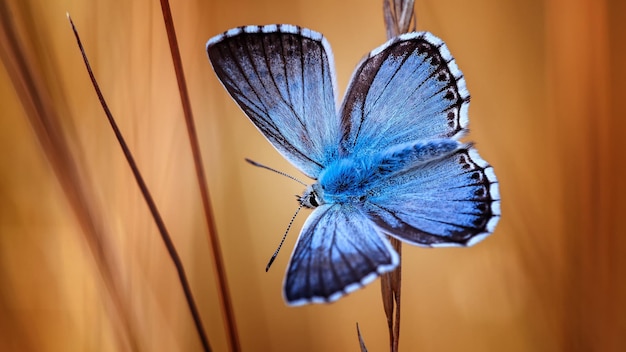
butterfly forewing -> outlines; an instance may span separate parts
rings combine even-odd
[[[342,148],[345,155],[361,155],[383,150],[391,146],[412,141],[436,138],[459,138],[466,130],[468,122],[467,115],[469,97],[462,74],[458,68],[444,43],[439,39],[427,32],[405,34],[391,40],[366,56],[357,67],[353,75],[340,112],[343,132]]]
[[[290,25],[244,26],[231,30],[209,40],[207,47],[209,58],[220,81],[246,114],[278,151],[308,176],[315,178],[328,160],[338,153],[339,122],[336,116],[334,65],[330,46],[320,33]]]

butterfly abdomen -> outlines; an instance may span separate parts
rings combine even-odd
[[[451,153],[460,147],[462,143],[449,139],[436,139],[427,141],[422,141],[397,145],[380,152],[358,157],[344,157],[332,163],[322,171],[318,180],[322,190],[320,196],[325,203],[362,203],[373,191],[373,186],[379,186],[384,179],[393,174],[442,157]]]

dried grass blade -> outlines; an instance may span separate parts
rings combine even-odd
[[[108,120],[134,176],[137,183],[156,224],[162,239],[175,266],[188,305],[194,321],[204,351],[211,351],[209,343],[185,273],[183,265],[167,229],[153,199],[128,147],[106,102],[96,80],[88,60],[78,33],[68,13],[68,19],[72,27],[86,67],[94,88]]]
[[[401,262],[394,271],[382,275],[381,280],[381,290],[384,310],[387,318],[390,340],[390,351],[397,352],[399,347],[400,327],[401,295]],[[416,18],[414,12],[414,0],[383,0],[383,9],[387,36],[389,40],[416,27]],[[390,242],[401,259],[401,242],[395,238],[390,238]]]
[[[392,38],[415,29],[416,25],[414,10],[414,0],[383,0],[383,14],[385,23],[387,38]]]
[[[231,351],[239,352],[241,349],[227,281],[219,239],[211,205],[209,191],[206,179],[205,170],[202,159],[188,92],[175,30],[170,7],[168,0],[161,0],[160,2],[176,76],[191,149],[206,222],[208,230],[208,237],[217,279],[218,297],[223,308],[222,312],[226,327],[227,340]]]
[[[359,342],[360,350],[362,352],[367,352],[367,349],[364,341],[362,337],[358,323],[356,325]]]
[[[395,17],[395,3],[394,5],[394,9],[392,9],[391,0],[383,0],[383,13],[386,31],[387,38],[395,37],[398,32],[398,28],[396,27],[397,21]]]
[[[385,314],[387,319],[389,333],[390,347],[390,351],[394,352],[398,351],[400,332],[400,324],[401,284],[401,263],[394,271],[381,275],[381,292]],[[401,242],[394,238],[390,238],[390,242],[401,258]]]

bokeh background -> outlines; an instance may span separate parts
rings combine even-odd
[[[70,12],[79,30],[103,92],[128,141],[183,259],[213,350],[226,351],[228,346],[193,166],[159,3],[155,1],[37,0],[2,0],[2,67],[0,71],[0,351],[115,351],[135,349],[146,351],[197,351],[200,345],[174,269],[89,82],[65,14]],[[624,146],[626,83],[626,1],[617,0],[548,0],[510,1],[416,0],[418,30],[428,30],[445,40],[465,76],[472,97],[469,138],[497,171],[502,199],[502,218],[493,236],[473,248],[429,249],[403,246],[401,351],[626,351],[626,151]],[[360,57],[385,41],[381,0],[308,0],[172,1],[171,5],[204,159],[241,347],[245,351],[358,351],[357,321],[370,351],[387,351],[387,331],[378,281],[332,304],[290,308],[282,302],[281,288],[285,267],[306,214],[300,215],[271,271],[263,271],[297,205],[292,196],[302,192],[300,184],[245,164],[246,156],[296,176],[302,176],[275,152],[229,98],[214,76],[203,47],[207,39],[229,28],[247,24],[293,23],[323,32],[333,47],[341,93]],[[15,61],[6,34],[9,27],[15,30],[26,56]],[[51,136],[35,116],[45,116],[55,131]],[[25,66],[34,74],[26,81],[17,72]],[[61,154],[50,147],[61,142]],[[28,92],[41,92],[36,100]],[[75,165],[71,171],[58,165]]]

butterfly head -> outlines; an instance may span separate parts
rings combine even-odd
[[[321,205],[326,203],[323,198],[323,193],[322,188],[319,183],[317,183],[308,186],[305,190],[302,195],[298,197],[298,200],[301,205],[307,208],[315,208]]]

